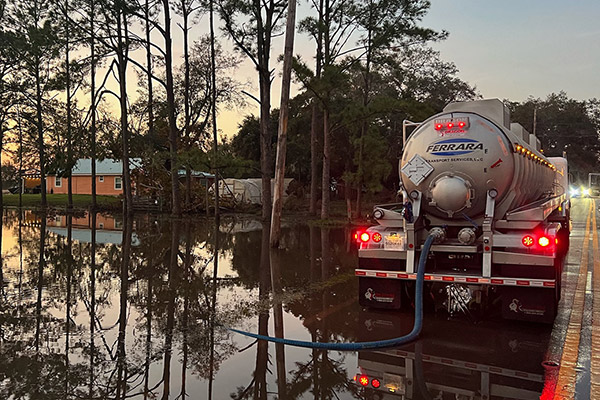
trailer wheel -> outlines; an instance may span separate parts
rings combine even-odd
[[[568,252],[570,245],[570,234],[568,226],[561,225],[561,229],[557,232],[558,245],[558,249],[557,254],[559,258],[565,256]]]
[[[562,274],[565,260],[566,256],[562,255],[563,256],[557,256],[554,261],[555,277],[555,312],[557,311],[559,302],[561,297],[562,279]]]

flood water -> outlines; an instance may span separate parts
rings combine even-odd
[[[225,217],[218,228],[212,219],[190,218],[179,220],[140,214],[129,220],[105,214],[44,215],[29,211],[4,210],[2,221],[0,293],[0,399],[15,399],[365,399],[536,399],[544,389],[543,363],[552,326],[450,317],[444,312],[427,312],[420,341],[402,347],[377,351],[344,352],[297,348],[257,341],[229,331],[226,327],[302,340],[326,342],[356,342],[392,338],[406,334],[413,328],[412,310],[378,312],[358,306],[358,283],[353,273],[358,259],[349,228],[328,228],[292,221],[284,223],[281,248],[268,259],[268,243],[258,220]]]

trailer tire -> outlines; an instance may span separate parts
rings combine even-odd
[[[557,254],[557,258],[565,257],[568,252],[570,245],[570,233],[568,228],[561,224],[562,228],[557,232],[558,245]]]
[[[564,264],[565,259],[565,255],[557,256],[554,262],[555,276],[555,314],[558,309],[558,304],[560,300],[561,296],[562,282],[562,275]]]

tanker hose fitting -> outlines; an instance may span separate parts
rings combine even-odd
[[[429,235],[434,237],[433,241],[435,244],[439,244],[443,243],[446,239],[446,231],[444,228],[440,227],[434,227],[429,231]]]
[[[474,243],[476,239],[476,235],[475,231],[471,228],[464,228],[459,231],[458,235],[458,239],[461,244],[466,245],[470,245]]]

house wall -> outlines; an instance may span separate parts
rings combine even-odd
[[[98,175],[96,178],[96,193],[99,195],[108,195],[117,196],[122,194],[123,192],[122,188],[117,190],[114,189],[115,181],[117,177],[121,178],[121,176],[114,176],[104,175],[104,182],[100,182]],[[91,176],[72,176],[73,186],[73,194],[91,194],[91,183],[92,181]],[[66,194],[68,191],[68,178],[62,178],[62,183],[61,187],[55,187],[55,176],[47,176],[47,193],[62,194]]]

